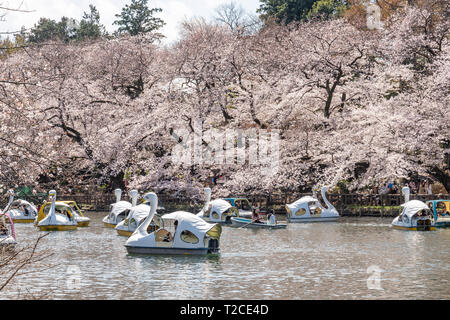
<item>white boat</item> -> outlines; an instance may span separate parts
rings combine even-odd
[[[8,250],[14,248],[17,244],[15,232],[14,223],[8,211],[11,205],[13,200],[10,195],[10,200],[4,210],[0,211],[0,248]],[[13,193],[11,189],[9,192],[11,196]]]
[[[9,214],[10,213],[0,213],[0,247],[3,248],[13,248],[15,247],[17,243],[15,234],[14,223],[12,219]]]
[[[88,227],[90,222],[90,218],[84,216],[81,211],[79,211],[78,207],[74,201],[56,201],[54,209],[55,209],[55,213],[60,215],[67,216],[72,216],[77,223],[77,227]],[[45,202],[41,207],[38,215],[36,220],[36,224],[41,221],[45,217],[46,217],[51,209],[52,202]]]
[[[402,191],[405,197],[405,203],[401,205],[403,208],[402,212],[392,221],[392,227],[396,229],[402,230],[419,231],[431,231],[435,230],[435,225],[434,216],[432,212],[429,208],[424,202],[417,200],[409,200],[410,191],[409,187],[404,187]]]
[[[41,231],[59,231],[76,230],[78,225],[78,224],[74,217],[70,211],[66,211],[63,213],[56,213],[56,191],[52,190],[48,193],[51,198],[51,205],[49,211],[45,217],[37,223],[37,225]]]
[[[18,199],[13,201],[12,201],[10,206],[8,212],[12,219],[16,223],[33,223],[38,213],[36,207],[31,203],[25,200]],[[14,199],[14,194],[12,190],[10,190],[10,201]]]
[[[328,208],[323,207],[320,202],[316,197],[308,196],[303,197],[291,204],[286,204],[287,216],[287,221],[293,223],[320,222],[337,221],[339,217],[339,214],[335,207],[330,203],[326,197],[327,187],[323,187],[321,190],[322,197],[327,207]]]
[[[125,219],[128,214],[128,210],[130,210],[132,206],[133,205],[129,202],[125,201],[121,201],[121,197],[122,191],[121,189],[116,189],[115,192],[116,198],[116,202],[110,205],[110,213],[102,219],[105,227],[114,228],[120,222]]]
[[[132,196],[132,208],[130,209],[127,217],[116,225],[115,229],[119,235],[130,237],[133,233],[149,214],[151,209],[150,204],[146,200],[148,196],[143,196],[144,203],[137,205],[137,195],[138,195],[136,190],[132,190],[130,193]]]
[[[162,217],[155,217],[158,200],[156,193],[149,193],[145,195],[151,205],[151,209],[150,213],[144,221],[128,239],[125,244],[125,246],[129,254],[172,255],[203,255],[211,253],[215,254],[219,252],[219,243],[221,232],[221,228],[220,224],[212,224],[208,223],[196,215],[188,212],[179,211],[163,215]],[[156,226],[156,230],[149,233],[148,228],[153,220]]]
[[[210,202],[211,196],[211,188],[205,188],[206,200],[205,204],[203,208],[197,215],[199,217],[208,222],[212,223],[231,224],[231,217],[239,217],[238,210],[234,207],[227,201],[222,199],[216,199]]]

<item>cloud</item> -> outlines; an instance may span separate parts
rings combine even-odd
[[[84,12],[89,10],[89,4],[94,4],[100,13],[101,22],[110,33],[117,28],[111,24],[116,19],[115,14],[120,14],[122,7],[131,2],[130,0],[12,0],[4,1],[0,0],[3,6],[7,6],[13,8],[18,8],[21,4],[21,9],[35,11],[26,13],[22,12],[7,12],[4,22],[0,22],[0,31],[4,31],[11,32],[20,30],[21,27],[32,28],[42,16],[59,21],[62,16],[74,18],[80,20]],[[167,23],[161,31],[166,37],[166,42],[170,42],[174,41],[178,38],[180,25],[183,20],[195,17],[203,17],[211,20],[215,13],[214,9],[222,4],[231,2],[228,0],[150,0],[149,5],[151,8],[156,7],[164,10],[156,15]],[[249,13],[255,13],[259,5],[259,0],[235,1],[240,5]]]

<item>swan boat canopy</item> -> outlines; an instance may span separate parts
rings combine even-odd
[[[427,201],[426,204],[428,205],[434,216],[435,222],[435,226],[438,227],[450,227],[450,200],[434,200],[430,201]]]
[[[129,202],[125,201],[121,201],[121,197],[122,191],[120,188],[115,190],[116,199],[116,203],[110,204],[110,213],[102,219],[105,227],[114,228],[120,222],[126,218],[128,214],[128,210],[130,210],[133,205]],[[136,200],[137,202],[137,197]]]
[[[38,212],[35,206],[31,203],[27,201],[20,199],[16,199],[18,200],[13,201],[10,208],[8,212],[15,223],[33,223],[38,213]]]
[[[60,231],[73,230],[77,229],[78,224],[70,208],[67,204],[61,203],[60,202],[59,207],[67,209],[57,213],[56,210],[56,190],[50,190],[49,195],[52,199],[48,212],[45,217],[41,220],[39,220],[39,214],[36,222],[38,227],[42,231]]]
[[[335,221],[339,219],[339,214],[335,207],[330,203],[326,197],[327,187],[323,187],[321,190],[322,197],[324,201],[328,208],[324,208],[316,197],[308,196],[303,197],[293,203],[286,205],[287,214],[287,218],[288,222],[316,222]]]
[[[174,255],[203,255],[211,253],[215,254],[219,252],[219,242],[222,229],[220,224],[211,224],[194,214],[181,211],[166,214],[161,217],[155,217],[158,199],[155,193],[149,193],[146,196],[151,204],[151,209],[150,213],[144,221],[136,230],[126,242],[125,246],[129,254]],[[153,220],[157,229],[149,234],[148,228]]]
[[[0,247],[2,248],[9,247],[9,248],[13,247],[17,244],[15,232],[13,219],[11,217],[9,213],[0,213]]]
[[[145,219],[150,213],[151,208],[149,203],[145,200],[148,196],[144,196],[143,203],[136,206],[134,206],[130,209],[127,217],[116,225],[115,229],[116,229],[118,234],[122,236],[127,236],[127,237],[131,236],[136,229]]]
[[[90,222],[90,218],[84,216],[81,209],[78,206],[75,201],[55,201],[55,213],[60,214],[67,216],[68,215],[72,215],[76,222],[78,227],[88,227]],[[36,224],[47,216],[52,206],[52,202],[45,202],[40,208],[38,216],[36,220]]]
[[[424,231],[430,231],[435,230],[435,224],[434,217],[431,211],[427,205],[423,202],[418,200],[409,200],[410,191],[409,187],[404,187],[402,191],[405,197],[405,203],[401,205],[403,209],[399,216],[393,219],[392,226],[393,228],[401,230]]]
[[[205,204],[203,208],[197,215],[199,217],[203,219],[207,222],[214,223],[231,224],[231,217],[238,217],[239,215],[238,209],[234,207],[227,201],[223,199],[216,199],[210,202],[211,194],[211,188],[205,188],[206,200]]]

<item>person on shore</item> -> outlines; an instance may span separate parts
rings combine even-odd
[[[431,195],[432,193],[433,195],[432,189],[432,185],[429,180],[428,182],[427,180],[426,184],[426,188],[427,194]]]
[[[415,182],[413,181],[411,181],[409,185],[411,193],[414,194],[416,194],[417,193],[416,186]]]
[[[425,192],[425,183],[426,182],[423,181],[419,182],[418,193],[419,194],[424,194]]]

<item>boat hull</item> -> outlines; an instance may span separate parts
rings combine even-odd
[[[134,233],[131,231],[129,231],[116,229],[117,232],[119,236],[131,237],[130,236]]]
[[[91,221],[79,221],[78,223],[77,221],[77,226],[80,227],[88,227],[90,222]]]
[[[77,229],[77,225],[47,225],[43,226],[38,226],[41,232],[42,231],[66,231],[75,230]]]
[[[409,227],[396,225],[392,225],[393,228],[399,230],[416,231],[435,231],[435,226],[417,227]]]
[[[155,247],[145,247],[125,246],[129,254],[155,255],[207,255],[209,250],[208,248],[197,248],[193,249],[179,248]]]
[[[317,217],[299,218],[289,218],[286,220],[290,223],[302,223],[321,222],[333,222],[338,221],[339,217],[340,216],[336,217]]]
[[[230,225],[231,225],[231,221],[229,220],[224,221],[222,220],[215,221],[215,220],[206,219],[204,218],[205,221],[212,224]]]
[[[109,222],[102,222],[104,223],[104,227],[111,228],[115,228],[117,224],[107,223]]]
[[[283,229],[287,227],[287,225],[285,224],[277,224],[273,225],[265,223],[252,223],[250,219],[236,219],[232,218],[231,221],[233,227],[255,228],[262,229],[260,228],[269,229]]]
[[[30,219],[16,219],[14,218],[12,219],[14,223],[34,223],[35,219],[36,218]]]
[[[450,227],[450,219],[448,218],[444,218],[446,219],[439,219],[435,222],[435,226],[438,227],[443,228]]]

